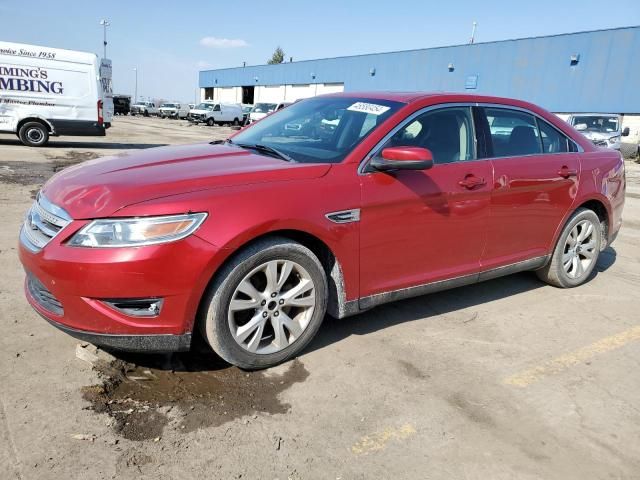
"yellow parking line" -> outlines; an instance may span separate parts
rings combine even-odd
[[[363,454],[367,454],[371,452],[384,449],[389,441],[393,439],[404,439],[415,434],[416,432],[415,428],[410,424],[406,424],[398,429],[391,427],[376,433],[362,437],[360,441],[353,445],[351,448],[352,453],[359,455]]]
[[[544,377],[562,372],[570,367],[587,361],[596,356],[622,347],[630,342],[640,339],[640,325],[619,333],[615,335],[603,338],[591,344],[569,353],[562,355],[537,366],[509,377],[504,380],[505,384],[521,387],[525,387],[540,380]]]

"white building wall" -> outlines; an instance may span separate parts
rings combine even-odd
[[[329,94],[334,93],[340,93],[344,91],[344,83],[327,83],[325,84],[318,84],[317,89],[315,95]]]
[[[217,100],[222,103],[240,103],[242,94],[242,90],[241,87],[223,87],[219,88],[215,88],[218,92],[218,96]]]
[[[263,103],[275,103],[282,102],[285,97],[285,85],[276,85],[274,86],[256,86],[254,93],[254,103],[262,102]]]
[[[312,97],[316,95],[317,85],[315,84],[309,84],[305,85],[304,84],[300,85],[285,85],[285,95],[284,102],[293,102],[300,99]]]

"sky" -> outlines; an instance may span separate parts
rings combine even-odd
[[[478,23],[475,42],[481,42],[628,26],[640,25],[640,7],[637,0],[620,0],[607,4],[599,0],[542,0],[528,1],[454,0],[449,2],[422,0],[306,0],[246,0],[242,1],[196,0],[112,0],[106,1],[32,0],[26,1],[0,0],[0,40],[94,52],[102,56],[103,31],[99,21],[105,17],[110,23],[107,32],[107,57],[112,59],[114,92],[133,95],[137,67],[139,96],[190,102],[196,98],[199,70],[266,63],[277,46],[281,46],[288,57],[298,60],[442,46],[468,43],[474,20]]]

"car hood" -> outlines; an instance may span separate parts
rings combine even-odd
[[[107,217],[124,207],[137,203],[167,196],[209,189],[258,183],[286,181],[318,178],[327,173],[330,168],[329,164],[309,164],[293,163],[232,146],[200,144],[154,148],[91,161],[70,167],[53,176],[43,187],[42,192],[51,202],[66,210],[69,215],[76,219]]]
[[[613,137],[620,136],[620,132],[610,132],[604,133],[592,131],[582,131],[584,132],[580,132],[586,137],[591,140],[607,140]]]

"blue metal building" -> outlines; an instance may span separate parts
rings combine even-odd
[[[470,92],[518,98],[536,103],[554,112],[597,112],[640,114],[640,26],[453,46],[302,61],[273,65],[265,65],[203,71],[198,75],[203,98],[229,98],[235,95],[236,101],[254,99],[254,93],[285,96],[280,100],[291,99],[291,95],[306,96],[331,91],[411,90]]]

